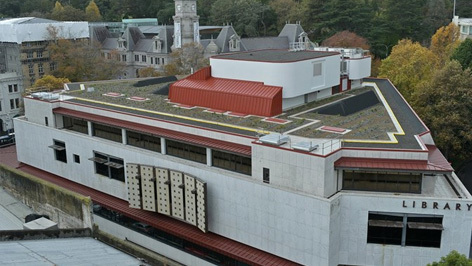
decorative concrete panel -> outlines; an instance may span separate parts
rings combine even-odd
[[[156,179],[154,176],[154,167],[141,165],[140,168],[141,180],[142,202],[142,208],[145,210],[156,212],[156,182],[155,184]]]
[[[184,188],[183,179],[183,174],[182,172],[174,171],[170,170],[171,186],[171,204],[172,216],[179,219],[185,220],[184,197],[184,191],[183,186]]]
[[[195,183],[195,177],[186,174],[184,175],[185,183],[185,220],[189,223],[196,226],[197,225],[196,214],[196,192],[197,194]]]
[[[133,208],[141,209],[142,205],[141,200],[140,183],[140,179],[139,166],[136,164],[127,163],[126,168],[128,190],[128,199],[129,205],[132,209]]]
[[[157,179],[158,195],[157,194],[158,206],[158,213],[164,214],[167,215],[171,215],[170,204],[170,189],[169,170],[167,169],[159,168],[155,168],[155,171]]]

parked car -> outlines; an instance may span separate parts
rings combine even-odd
[[[0,147],[5,147],[11,145],[13,145],[15,142],[15,133],[9,133],[9,134],[1,136],[0,137]]]

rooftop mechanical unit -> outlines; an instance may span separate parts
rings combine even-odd
[[[314,144],[311,142],[300,142],[292,145],[292,147],[293,149],[303,151],[310,152],[317,149],[319,146],[318,144]]]
[[[260,137],[259,140],[260,141],[265,144],[268,144],[280,146],[281,145],[288,142],[291,139],[287,136],[284,136],[280,134],[276,133],[271,133],[271,134]]]

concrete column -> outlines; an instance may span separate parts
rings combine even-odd
[[[127,143],[127,133],[126,129],[122,129],[122,143],[126,145]]]
[[[93,133],[92,126],[92,122],[91,121],[87,121],[88,131],[88,135],[90,136],[94,135],[91,133]]]
[[[206,148],[207,160],[207,164],[208,166],[212,166],[212,152],[211,148]]]
[[[163,154],[167,154],[166,149],[166,139],[162,137],[161,138],[161,153]]]

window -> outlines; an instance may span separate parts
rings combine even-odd
[[[163,65],[164,63],[164,59],[163,57],[161,61],[162,63]]]
[[[44,70],[43,65],[44,64],[40,63],[38,65],[38,71],[40,74],[44,73]]]
[[[248,175],[251,175],[251,158],[249,157],[242,156],[221,151],[213,150],[212,153],[212,165],[216,167],[236,172]]]
[[[85,134],[88,134],[88,130],[87,121],[70,117],[65,116],[61,119],[63,119],[64,127],[66,129]]]
[[[156,58],[157,61],[156,62],[159,66],[160,64],[160,58]]]
[[[321,76],[322,74],[322,63],[314,63],[313,66],[313,75],[314,77]]]
[[[166,140],[166,146],[167,154],[170,155],[185,159],[191,160],[196,162],[205,163],[206,163],[206,148],[184,143],[182,143],[170,140]]]
[[[94,161],[95,165],[95,173],[101,175],[124,182],[125,181],[124,170],[124,163],[123,159],[112,156],[94,151],[94,156],[88,160]]]
[[[133,146],[153,151],[161,153],[161,146],[160,137],[153,136],[136,132],[131,131],[127,131],[127,144]]]
[[[146,55],[142,55],[142,62],[146,62],[147,60],[146,59]]]
[[[371,212],[368,217],[368,222],[367,243],[386,244],[406,246],[433,247],[440,247],[442,231],[443,230],[442,221],[442,216],[429,216],[409,214],[402,214],[390,213],[386,214],[382,213],[375,213]]]
[[[12,93],[13,91],[13,85],[8,85],[9,93]]]
[[[49,122],[48,124],[48,117],[44,117],[46,127],[47,125],[48,127]]]
[[[37,54],[37,58],[42,58],[43,56],[43,52],[41,51],[37,51],[36,56]]]
[[[18,98],[13,99],[15,100],[15,105],[17,109],[20,108],[20,99]]]
[[[18,84],[13,84],[13,90],[14,92],[18,92]]]
[[[14,99],[10,99],[10,109],[13,110],[15,109],[15,104]]]
[[[120,128],[116,128],[104,125],[93,123],[93,126],[92,135],[98,137],[106,139],[117,142],[122,142],[122,131]]]
[[[267,168],[263,168],[263,182],[266,183],[270,183],[270,170]]]
[[[154,64],[154,58],[152,57],[150,57],[151,61],[151,64]]]
[[[107,53],[107,59],[111,59],[111,53]]]
[[[34,74],[34,65],[33,64],[29,64],[28,66],[29,72],[30,75]]]
[[[73,154],[74,162],[80,164],[80,156],[76,154]]]
[[[33,52],[27,52],[27,59],[32,59],[33,57]]]
[[[123,62],[126,62],[127,60],[127,56],[125,55],[121,55],[121,58]]]
[[[49,65],[50,71],[54,71],[56,68],[56,64],[54,63],[50,63]]]
[[[138,62],[139,62],[139,55],[135,55],[135,60],[133,61]]]
[[[419,173],[405,173],[383,172],[372,172],[350,171],[343,171],[343,189],[352,190],[374,191],[387,192],[421,193],[421,183],[422,175]]]
[[[56,140],[53,141],[54,144],[48,147],[53,149],[55,153],[55,159],[62,162],[67,163],[66,148],[66,146],[64,142]]]

